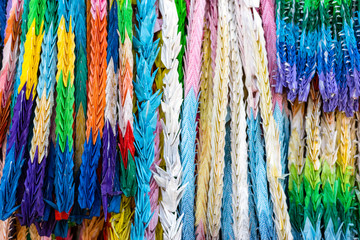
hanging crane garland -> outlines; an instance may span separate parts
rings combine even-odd
[[[132,8],[130,0],[122,1],[117,0],[118,17],[118,26],[120,35],[119,50],[119,87],[117,104],[118,112],[118,130],[117,132],[119,140],[118,145],[119,152],[116,154],[119,156],[116,162],[116,168],[113,191],[116,195],[121,190],[123,195],[113,196],[111,204],[112,211],[116,213],[112,215],[110,220],[112,228],[112,239],[121,238],[130,238],[131,224],[131,219],[134,213],[131,207],[131,202],[137,191],[135,158],[134,157],[135,151],[133,129],[133,70],[134,62],[132,50]]]
[[[75,41],[75,37],[72,28],[72,21],[70,18],[68,31],[66,28],[66,21],[63,15],[61,16],[58,28],[58,62],[57,66],[58,70],[56,75],[57,83],[56,89],[57,93],[56,102],[56,116],[55,120],[56,124],[56,154],[55,177],[55,188],[57,211],[58,213],[56,217],[57,220],[67,220],[74,202],[74,187],[73,164],[73,125],[74,121],[73,117],[74,94],[75,89],[74,85]],[[59,3],[59,9],[61,6]]]
[[[3,220],[7,219],[19,206],[15,206],[17,198],[17,190],[22,167],[25,161],[27,141],[34,97],[36,94],[36,88],[38,79],[37,74],[40,58],[41,43],[43,38],[43,17],[44,12],[39,11],[39,16],[36,8],[40,5],[36,0],[32,0],[29,6],[31,15],[29,13],[29,19],[31,22],[24,46],[27,50],[24,54],[24,60],[22,68],[25,72],[21,76],[19,86],[17,90],[20,97],[16,102],[14,109],[14,116],[12,120],[7,146],[5,164],[3,171],[3,175],[0,187],[0,199],[1,205],[0,218]],[[25,219],[26,218],[21,217],[23,224]],[[19,195],[22,199],[22,194],[20,191]]]
[[[211,153],[211,132],[210,130],[212,114],[213,76],[215,63],[217,30],[216,26],[217,24],[217,15],[216,0],[207,3],[206,8],[209,12],[206,16],[206,21],[204,24],[204,40],[202,48],[203,55],[203,59],[200,89],[202,93],[199,98],[199,101],[203,103],[199,106],[200,115],[199,120],[199,141],[198,150],[199,154],[198,161],[198,175],[196,181],[198,188],[195,205],[195,214],[196,234],[197,238],[204,238],[206,230],[206,214],[208,198],[207,192],[209,188]]]
[[[119,98],[118,102],[119,116],[118,125],[119,123],[119,135],[120,163],[121,175],[120,173],[121,190],[126,197],[135,196],[137,187],[135,173],[136,168],[134,159],[135,149],[134,145],[133,122],[133,76],[134,60],[132,50],[132,41],[133,37],[132,22],[132,8],[130,0],[124,0],[121,5],[118,6],[118,12],[120,39],[121,40],[119,54],[120,58],[119,67]]]
[[[182,86],[179,81],[178,68],[178,62],[177,57],[181,48],[180,43],[181,34],[177,32],[178,24],[178,20],[175,3],[173,1],[163,0],[158,4],[163,18],[162,30],[163,44],[161,54],[161,60],[167,70],[163,79],[163,99],[161,105],[165,118],[161,122],[163,130],[164,142],[163,156],[166,164],[166,171],[156,165],[156,172],[154,178],[161,189],[162,199],[160,206],[159,216],[163,231],[163,239],[182,239],[182,216],[178,216],[177,212],[177,208],[182,196],[184,186],[181,185],[181,166],[179,150],[180,139],[179,138],[180,124],[179,120],[182,101]]]
[[[194,5],[191,10],[189,22],[187,30],[188,36],[185,55],[184,86],[184,99],[182,112],[180,153],[183,172],[182,179],[182,184],[186,185],[183,197],[180,203],[180,214],[184,214],[183,223],[183,231],[182,235],[186,236],[190,239],[195,239],[195,231],[194,227],[195,223],[194,211],[195,189],[195,162],[195,155],[196,133],[197,121],[196,117],[198,109],[198,96],[200,84],[201,58],[201,43],[203,35],[204,20],[205,14],[205,0],[194,1]]]
[[[37,88],[37,92],[35,112],[33,132],[30,151],[30,157],[28,164],[27,175],[25,181],[25,187],[26,189],[22,201],[21,211],[22,213],[22,217],[26,219],[26,225],[29,226],[37,219],[43,217],[45,206],[42,188],[44,184],[46,165],[46,159],[48,155],[51,118],[54,102],[56,63],[57,52],[56,47],[56,33],[55,35],[56,16],[51,7],[53,3],[50,2],[48,9],[44,16],[44,36],[42,44],[42,49],[41,60],[39,68],[40,73]]]
[[[80,175],[79,194],[78,201],[81,208],[90,210],[90,216],[100,216],[100,188],[96,172],[101,154],[101,140],[103,132],[104,122],[104,115],[106,103],[105,93],[107,76],[106,72],[107,66],[106,60],[107,36],[107,1],[103,0],[92,0],[90,12],[92,16],[90,20],[91,24],[90,39],[90,60],[88,75],[88,92],[87,90],[88,98],[86,129],[86,141],[84,145],[84,152],[82,158],[82,163],[80,167]]]
[[[116,126],[117,119],[116,112],[118,81],[117,77],[118,63],[118,54],[119,38],[116,30],[118,29],[118,21],[117,17],[118,13],[116,0],[110,7],[109,18],[109,29],[107,53],[107,79],[105,92],[106,92],[105,120],[104,133],[102,141],[103,148],[102,159],[102,171],[101,190],[103,209],[106,221],[108,210],[108,199],[112,194],[115,175],[116,157],[116,141],[117,137]]]
[[[158,52],[158,41],[153,42],[154,27],[156,19],[155,6],[155,1],[148,1],[142,0],[138,5],[139,10],[137,13],[138,25],[136,28],[136,35],[133,40],[134,46],[137,53],[136,70],[137,71],[136,80],[134,83],[134,89],[137,99],[138,116],[134,122],[134,127],[135,147],[136,151],[135,162],[137,167],[136,172],[138,186],[135,201],[136,206],[135,210],[134,223],[131,228],[131,238],[138,239],[144,238],[146,229],[151,219],[152,215],[150,204],[150,180],[152,175],[150,168],[154,160],[154,132],[156,128],[157,114],[156,110],[160,104],[161,95],[158,91],[153,94],[152,87],[156,73],[151,71]]]
[[[86,9],[85,0],[78,0],[76,4],[72,4],[72,8],[74,13],[75,13],[72,19],[74,23],[75,43],[75,81],[74,83],[76,91],[75,92],[75,110],[76,114],[75,119],[75,150],[74,155],[75,163],[75,174],[77,174],[79,170],[81,163],[81,158],[84,150],[85,136],[85,129],[86,110],[87,104],[86,85],[88,69],[87,67],[86,48],[87,35],[86,34]]]

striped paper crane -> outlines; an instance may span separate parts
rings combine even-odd
[[[292,106],[291,136],[289,142],[288,170],[289,170],[288,190],[289,204],[289,213],[292,226],[292,232],[295,239],[300,239],[304,221],[304,190],[303,175],[302,175],[305,163],[304,158],[304,152],[305,146],[304,137],[305,133],[304,128],[305,112],[305,103],[301,103],[296,99]]]
[[[109,30],[107,52],[107,79],[105,92],[106,92],[105,120],[104,133],[102,141],[103,148],[102,157],[102,173],[101,188],[102,202],[105,219],[107,219],[108,207],[108,199],[113,191],[113,185],[115,174],[116,161],[117,131],[116,132],[117,114],[116,108],[117,103],[118,81],[118,72],[117,74],[118,66],[119,54],[118,50],[119,46],[119,37],[117,32],[118,26],[118,17],[117,2],[115,0],[110,7],[109,16]]]
[[[99,216],[100,212],[100,188],[96,172],[100,158],[101,140],[103,134],[104,122],[104,117],[106,101],[106,83],[107,75],[106,71],[107,67],[106,57],[107,39],[107,0],[91,0],[91,16],[90,22],[91,26],[90,37],[90,61],[88,75],[88,87],[87,89],[88,99],[86,129],[86,141],[84,145],[84,152],[82,158],[82,163],[80,167],[80,178],[78,202],[81,208],[90,210],[90,216]]]
[[[219,236],[221,223],[221,208],[223,192],[224,159],[225,153],[225,120],[227,114],[228,92],[228,87],[230,71],[230,65],[229,52],[230,54],[229,38],[228,17],[229,6],[226,1],[220,0],[218,13],[219,15],[217,40],[216,57],[215,61],[216,65],[213,82],[213,109],[212,125],[211,130],[211,144],[212,146],[210,178],[208,196],[207,220],[208,234],[211,238],[218,238]]]
[[[337,121],[337,143],[338,147],[337,158],[336,176],[339,182],[339,186],[337,194],[337,201],[338,215],[340,219],[341,227],[341,238],[352,238],[353,234],[352,229],[353,225],[353,221],[352,217],[353,211],[352,207],[354,198],[353,185],[353,175],[354,163],[351,157],[351,144],[352,146],[351,137],[351,118],[347,117],[344,112],[338,112],[336,117]]]
[[[271,196],[272,194],[273,208],[275,219],[275,226],[278,237],[282,239],[292,239],[293,237],[291,231],[290,219],[287,210],[287,206],[285,193],[280,181],[282,174],[282,169],[280,157],[281,155],[279,140],[279,135],[272,112],[271,89],[270,91],[269,74],[267,68],[267,61],[265,45],[265,41],[261,18],[256,11],[253,11],[255,36],[256,42],[254,43],[255,47],[256,70],[257,82],[260,91],[260,112],[262,117],[264,130],[267,164],[267,173]]]
[[[36,91],[37,93],[35,111],[35,115],[33,123],[33,133],[31,141],[30,156],[28,163],[28,167],[25,182],[25,186],[26,190],[23,197],[21,205],[21,213],[26,225],[29,226],[37,219],[43,217],[45,206],[43,194],[43,189],[45,177],[46,164],[46,160],[50,148],[49,147],[51,118],[54,102],[55,83],[57,54],[56,45],[56,33],[55,29],[56,25],[56,13],[52,7],[56,6],[54,1],[49,1],[47,12],[44,14],[48,17],[44,18],[44,29],[45,31],[42,46],[41,60],[39,68],[40,72],[38,83]]]
[[[311,88],[307,107],[307,111],[305,129],[307,135],[306,139],[307,151],[303,174],[304,192],[305,193],[304,200],[304,223],[302,233],[304,239],[321,239],[321,219],[323,214],[323,210],[321,188],[321,179],[320,177],[322,160],[320,158],[321,137],[320,134],[320,112],[321,102],[319,90],[316,90],[314,84]]]
[[[168,0],[160,0],[159,7],[163,19],[162,30],[162,35],[163,43],[161,51],[161,60],[167,71],[163,79],[163,99],[161,104],[165,119],[161,121],[164,139],[163,156],[166,166],[166,171],[156,165],[156,170],[154,174],[154,178],[161,189],[162,200],[161,200],[159,217],[163,230],[163,239],[182,239],[182,216],[178,216],[177,211],[178,205],[182,197],[184,187],[181,183],[181,178],[182,170],[179,151],[180,137],[178,133],[180,132],[180,122],[179,120],[182,102],[182,86],[179,81],[178,66],[179,63],[177,57],[181,48],[180,41],[181,35],[178,31],[178,17],[175,2]]]
[[[184,103],[183,102],[181,129],[181,142],[180,146],[182,167],[183,171],[182,180],[183,185],[187,184],[180,205],[180,214],[184,214],[182,235],[187,237],[189,239],[195,239],[195,234],[194,227],[195,221],[193,211],[194,213],[195,187],[195,160],[196,132],[197,122],[196,118],[198,105],[198,97],[201,72],[201,43],[203,35],[203,31],[205,12],[205,1],[202,0],[192,2],[193,6],[191,6],[191,18],[188,27],[188,38],[185,56]]]
[[[73,138],[73,128],[74,118],[73,120],[74,111],[73,106],[75,101],[74,96],[75,88],[74,84],[75,44],[75,38],[72,27],[72,21],[70,17],[69,20],[68,31],[66,25],[67,20],[65,15],[61,15],[61,11],[59,11],[60,22],[57,30],[58,40],[57,46],[58,50],[58,58],[56,79],[57,83],[56,90],[57,94],[56,99],[56,116],[55,120],[56,126],[55,132],[56,136],[55,180],[54,185],[55,185],[56,213],[56,220],[67,220],[74,202],[73,152],[74,154],[73,147],[74,143]],[[59,5],[59,9],[68,7],[60,2]],[[64,230],[66,236],[68,230]]]
[[[211,134],[212,102],[213,88],[212,90],[213,75],[215,68],[216,47],[217,33],[217,6],[215,6],[217,1],[212,1],[206,4],[206,12],[209,11],[209,14],[206,15],[206,20],[204,24],[204,40],[202,46],[202,52],[203,56],[201,69],[201,83],[200,87],[201,93],[199,101],[200,102],[199,109],[200,113],[199,122],[198,167],[197,182],[197,189],[195,207],[195,215],[196,235],[197,239],[204,239],[206,231],[206,217],[208,197],[209,182],[210,178],[211,148]]]
[[[0,102],[1,103],[0,108],[0,148],[3,147],[3,142],[6,141],[5,137],[8,130],[10,115],[10,107],[11,97],[13,90],[13,85],[15,73],[16,65],[19,53],[20,31],[23,4],[23,0],[19,0],[7,5],[12,5],[9,14],[10,14],[6,22],[6,28],[5,35],[2,39],[4,46],[2,53],[4,57],[2,59],[2,68],[0,74],[0,93],[1,97]],[[0,27],[5,30],[5,25]]]
[[[133,35],[132,28],[132,8],[130,0],[122,1],[123,2],[118,1],[118,15],[120,38],[121,41],[119,55],[120,61],[119,68],[119,96],[118,101],[119,117],[118,122],[119,126],[118,133],[119,136],[120,162],[121,175],[120,173],[121,190],[126,197],[135,196],[137,187],[136,182],[136,168],[134,159],[135,149],[134,145],[133,122],[133,72],[134,62],[132,50],[132,39]]]
[[[36,92],[36,88],[38,80],[38,76],[37,75],[40,58],[41,43],[43,38],[43,14],[45,11],[38,7],[44,6],[39,4],[37,0],[32,0],[30,6],[30,11],[29,18],[32,22],[29,29],[24,46],[26,50],[24,54],[24,61],[22,65],[23,74],[21,75],[19,88],[17,90],[20,97],[16,100],[16,102],[7,144],[7,151],[0,188],[0,201],[1,205],[0,214],[0,219],[3,220],[7,219],[19,206],[15,206],[17,190],[22,167],[26,159],[25,160],[24,154],[27,149],[26,148],[33,103]],[[24,217],[20,220],[24,225]]]
[[[158,40],[153,43],[154,29],[156,19],[155,0],[147,1],[138,1],[138,10],[136,18],[138,19],[138,25],[136,28],[136,36],[133,40],[134,46],[137,53],[136,69],[137,71],[136,81],[134,83],[134,87],[137,100],[138,116],[134,122],[134,129],[135,145],[137,156],[135,157],[136,169],[136,175],[138,186],[135,201],[136,205],[135,210],[135,216],[134,223],[131,228],[131,239],[143,239],[145,236],[145,230],[148,226],[152,217],[149,192],[150,192],[150,181],[152,174],[150,168],[154,161],[154,142],[157,117],[157,109],[160,104],[161,95],[159,90],[153,94],[152,87],[156,73],[156,71],[152,73],[152,67],[158,54]]]

